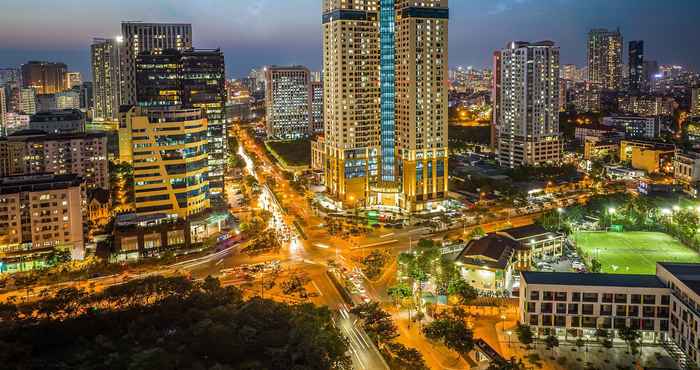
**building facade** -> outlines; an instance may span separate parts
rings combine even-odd
[[[68,89],[67,82],[67,66],[63,63],[57,63],[38,61],[31,61],[21,66],[22,76],[22,86],[26,88],[31,88],[35,90],[37,94],[53,94],[64,91]]]
[[[78,87],[82,85],[82,77],[80,72],[67,72],[66,75],[66,88],[69,89],[73,89],[74,87]]]
[[[498,160],[502,166],[513,167],[528,165],[536,165],[559,162],[561,155],[561,147],[559,134],[559,49],[550,40],[536,43],[514,42],[501,51],[501,72],[502,76],[501,103],[498,150]]]
[[[31,88],[22,88],[17,90],[19,101],[18,108],[19,106],[19,112],[28,115],[32,115],[37,113],[37,100],[35,90]]]
[[[121,87],[120,85],[122,80],[120,55],[121,51],[121,39],[94,39],[91,48],[91,59],[93,90],[93,120],[100,122],[116,122],[118,119],[118,113],[121,100]]]
[[[345,205],[393,208],[403,210],[417,211],[434,207],[443,201],[447,192],[447,140],[448,22],[449,14],[447,1],[434,0],[418,3],[406,1],[368,0],[349,4],[336,0],[326,0],[324,4],[324,111],[326,150],[325,179],[329,195]]]
[[[31,116],[29,128],[33,130],[40,130],[50,134],[55,134],[78,133],[85,132],[85,116],[79,109],[69,109],[65,110],[41,112]]]
[[[622,87],[622,59],[623,39],[619,29],[615,31],[610,31],[606,29],[592,29],[588,35],[588,65],[589,81],[600,84],[604,89],[616,91]]]
[[[209,188],[212,195],[218,196],[224,193],[224,172],[228,153],[227,142],[228,121],[225,112],[226,99],[224,54],[219,50],[186,49],[181,51],[171,49],[161,52],[142,53],[137,57],[136,68],[136,76],[137,104],[143,107],[175,107],[180,106],[187,109],[202,109],[208,121]]]
[[[75,254],[83,249],[83,222],[81,209],[82,199],[80,186],[82,181],[77,175],[66,175],[38,174],[37,175],[0,177],[0,252],[3,252],[1,272],[12,272],[29,270],[46,266],[46,255],[57,249],[69,251]]]
[[[311,83],[311,115],[312,119],[311,130],[310,130],[312,135],[318,135],[324,133],[324,126],[323,97],[323,83],[320,81],[315,81]]]
[[[42,131],[29,130],[15,132],[4,139],[0,139],[0,164],[0,176],[6,176],[51,173],[58,175],[73,174],[79,175],[84,182],[86,190],[97,189],[109,189],[109,173],[107,153],[107,136],[103,133],[49,134]]]
[[[268,66],[265,70],[266,83],[265,96],[267,117],[266,121],[268,139],[293,140],[307,137],[311,134],[313,127],[312,102],[313,97],[311,87],[310,72],[306,67],[298,66],[285,67],[277,66]]]
[[[640,41],[630,41],[629,46],[629,61],[628,65],[629,71],[629,90],[638,92],[646,90],[647,85],[644,58],[644,41],[638,40]]]
[[[682,184],[689,185],[696,183],[700,180],[700,153],[688,151],[690,152],[677,151],[674,158],[674,179]]]
[[[691,101],[690,114],[691,116],[700,117],[700,87],[695,87],[691,89]]]
[[[121,105],[133,105],[137,104],[136,93],[136,58],[140,53],[152,51],[159,52],[168,49],[183,50],[192,48],[192,24],[154,23],[130,22],[122,22],[121,28],[123,32],[118,40],[124,43],[120,53],[121,65]]]
[[[603,125],[605,126],[617,128],[625,132],[625,137],[632,139],[654,139],[660,137],[661,133],[661,123],[659,117],[647,117],[625,116],[612,116],[603,118]]]
[[[132,107],[124,116],[124,120],[120,125],[120,150],[128,151],[133,163],[136,214],[140,216],[162,215],[173,220],[186,219],[210,209],[208,172],[207,131],[207,121],[201,109],[151,108]]]

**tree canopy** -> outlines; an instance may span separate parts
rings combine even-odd
[[[103,292],[90,295],[75,288],[63,289],[54,295],[30,304],[18,305],[7,303],[0,305],[0,363],[15,369],[311,369],[349,369],[351,363],[346,354],[348,349],[346,341],[332,323],[330,311],[326,308],[317,308],[309,304],[293,306],[256,298],[244,300],[237,288],[221,287],[218,280],[209,278],[201,282],[194,282],[182,277],[169,278],[154,276],[107,288]]]

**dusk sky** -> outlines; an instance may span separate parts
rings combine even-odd
[[[225,54],[229,78],[245,76],[251,68],[266,64],[303,64],[317,71],[321,64],[321,0],[61,0],[3,0],[3,10],[0,14],[0,67],[14,67],[28,60],[64,61],[73,70],[82,71],[85,80],[90,80],[89,46],[93,37],[109,37],[119,35],[121,20],[137,20],[157,22],[184,22],[193,24],[195,48],[221,47]],[[590,28],[621,28],[625,42],[638,39],[645,40],[647,59],[657,60],[661,64],[682,64],[699,70],[700,0],[450,0],[450,66],[471,65],[481,67],[489,65],[491,53],[513,39],[529,41],[551,39],[561,47],[562,63],[586,64],[586,34]]]

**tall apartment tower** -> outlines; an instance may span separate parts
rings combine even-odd
[[[589,32],[588,39],[588,65],[589,81],[596,83],[600,83],[604,89],[611,90],[619,90],[622,85],[622,59],[623,39],[619,29],[615,31],[610,31],[606,29],[594,29]]]
[[[495,152],[498,147],[498,129],[500,120],[501,102],[502,77],[501,70],[501,52],[496,50],[493,54],[493,74],[492,78],[493,80],[491,93],[493,110],[492,111],[492,117],[490,137],[490,144],[491,150]]]
[[[323,18],[324,38],[324,114],[326,149],[325,177],[328,194],[346,206],[380,206],[412,211],[425,209],[441,202],[447,191],[447,42],[449,13],[446,0],[430,0],[419,3],[402,0],[366,0],[350,2],[338,0],[324,0]]]
[[[501,166],[512,167],[559,162],[561,154],[561,148],[559,136],[559,50],[551,40],[533,43],[523,42],[514,42],[501,51],[501,76],[502,80],[498,152],[498,158]]]
[[[7,113],[7,109],[5,91],[4,87],[0,86],[0,137],[6,136],[7,135],[7,131],[5,121],[5,114]]]
[[[323,105],[323,84],[320,80],[318,81],[313,81],[310,86],[311,92],[311,113],[312,117],[311,132],[312,135],[324,134]]]
[[[67,66],[63,63],[57,63],[37,61],[31,61],[21,66],[23,88],[31,88],[35,90],[37,94],[53,94],[68,90],[66,77],[67,73]]]
[[[700,87],[695,87],[691,89],[691,101],[690,114],[691,116],[700,117]]]
[[[267,121],[267,136],[274,139],[293,140],[310,136],[312,124],[311,101],[312,103],[310,72],[306,67],[298,66],[285,67],[277,66],[268,66],[265,70],[265,78],[266,84],[265,93]]]
[[[18,90],[19,102],[19,108],[20,112],[28,115],[32,115],[37,113],[37,99],[35,90],[31,88],[22,88]]]
[[[171,49],[160,52],[143,52],[136,58],[136,100],[138,105],[144,107],[179,107],[189,109],[201,109],[208,122],[209,188],[212,195],[222,195],[224,190],[224,174],[227,152],[227,128],[224,110],[226,99],[224,54],[219,50],[188,49],[181,51]]]
[[[629,71],[629,87],[632,92],[640,92],[646,89],[646,74],[644,66],[644,41],[638,40],[640,41],[630,41],[629,46],[629,61],[628,65]]]
[[[120,84],[122,79],[121,72],[120,54],[121,50],[121,38],[113,39],[94,39],[91,48],[91,61],[93,81],[93,106],[94,108],[93,119],[97,121],[106,121],[115,122],[118,120],[119,108],[121,101],[121,91]]]
[[[191,24],[152,23],[132,22],[122,22],[122,35],[119,40],[123,40],[123,48],[120,56],[121,60],[122,83],[121,102],[122,105],[136,105],[136,97],[135,64],[138,55],[143,52],[153,51],[158,52],[168,49],[183,50],[192,48],[192,29]]]

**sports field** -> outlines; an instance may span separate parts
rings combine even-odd
[[[667,234],[654,232],[580,232],[573,235],[573,239],[582,250],[592,257],[597,257],[602,265],[602,272],[624,274],[655,274],[655,268],[656,262],[685,262],[700,263],[700,254],[684,245]]]

